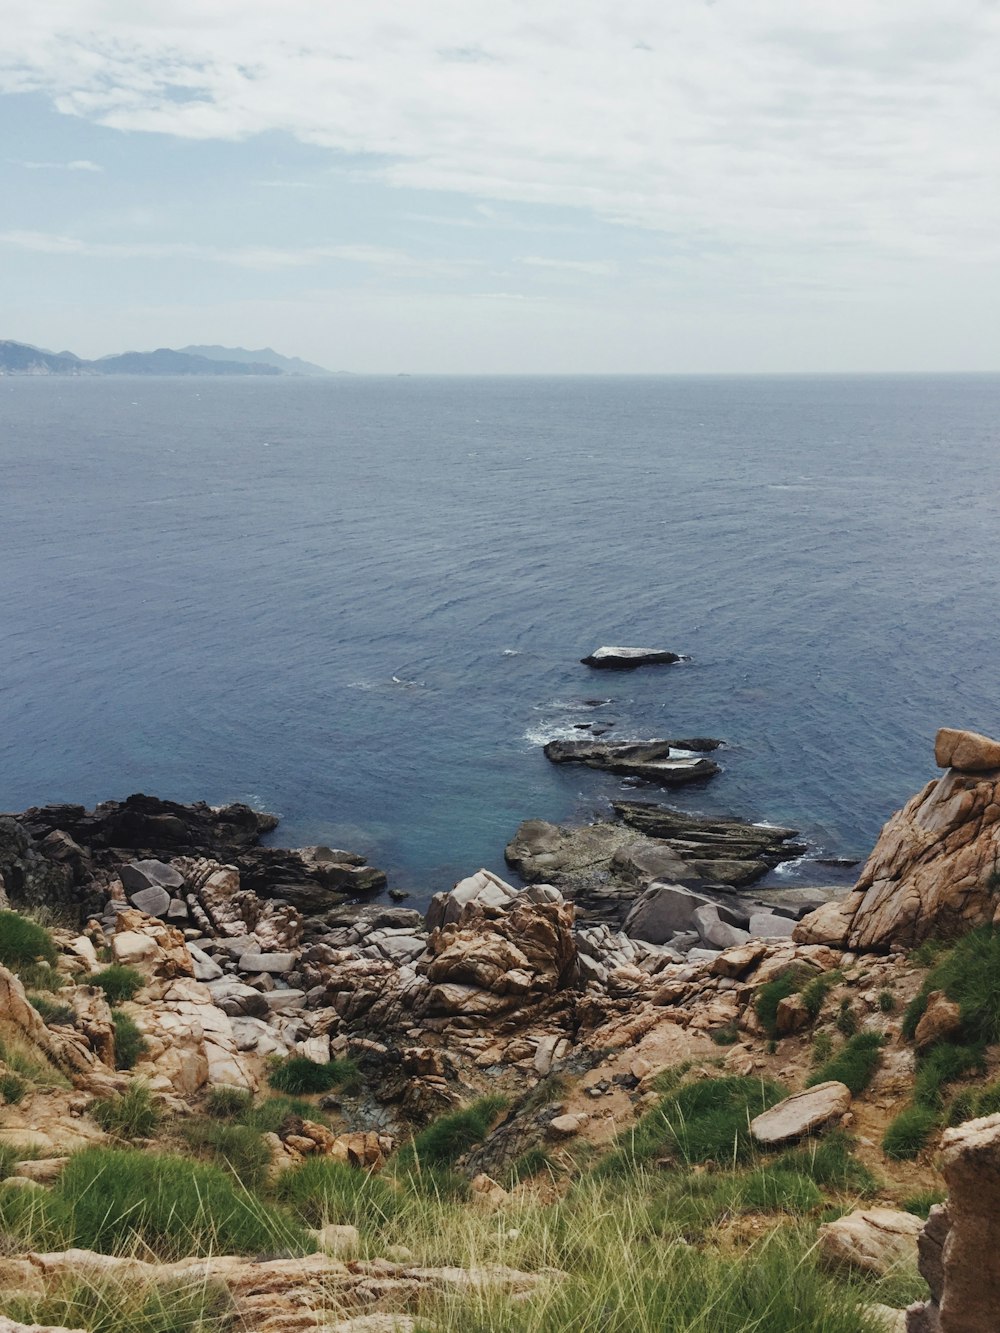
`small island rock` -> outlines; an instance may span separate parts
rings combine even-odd
[[[681,655],[670,651],[632,647],[602,646],[581,660],[582,664],[601,669],[633,669],[644,665],[663,664],[673,664],[684,659]]]

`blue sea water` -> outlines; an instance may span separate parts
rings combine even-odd
[[[0,810],[53,801],[91,802],[140,790],[181,800],[245,800],[283,815],[277,843],[325,842],[366,852],[418,900],[483,864],[502,872],[504,845],[522,818],[587,819],[628,788],[611,776],[546,763],[540,743],[599,717],[623,736],[721,735],[724,772],[709,785],[668,797],[683,807],[799,826],[816,855],[864,855],[886,816],[933,774],[933,731],[944,723],[1000,734],[1000,598],[1000,377],[892,377],[502,378],[340,378],[328,380],[0,379]],[[588,671],[577,660],[602,642],[661,646],[692,655],[690,663],[623,674]],[[786,879],[831,880],[810,862],[786,870]]]

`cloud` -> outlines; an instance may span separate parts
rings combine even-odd
[[[99,164],[87,159],[78,159],[66,162],[18,160],[10,159],[14,164],[30,170],[59,170],[98,173],[103,172],[104,168]]]
[[[427,259],[389,248],[363,244],[293,247],[242,246],[222,247],[193,243],[166,241],[95,241],[71,235],[31,230],[9,230],[0,233],[0,245],[41,254],[117,260],[145,260],[182,259],[261,270],[275,270],[307,267],[334,260],[398,276],[434,274],[463,274],[477,266],[475,261]]]
[[[848,254],[973,263],[996,257],[1000,244],[1000,185],[995,168],[1000,95],[1000,6],[973,0],[842,0],[836,5],[803,5],[800,0],[754,0],[753,4],[636,0],[625,11],[610,0],[537,0],[530,6],[470,0],[429,0],[415,8],[387,0],[345,0],[323,7],[310,0],[284,0],[279,17],[265,0],[176,0],[169,12],[145,0],[47,0],[0,33],[0,90],[46,94],[61,112],[115,128],[198,139],[237,140],[276,130],[339,154],[364,155],[380,179],[400,188],[456,192],[476,199],[583,210],[608,222],[686,238],[703,252],[758,258],[795,256],[836,269]]]
[[[540,257],[522,257],[519,262],[528,266],[591,276],[614,276],[618,271],[618,265],[615,261],[605,260],[578,260]]]

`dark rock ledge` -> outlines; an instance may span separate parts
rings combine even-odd
[[[127,860],[169,861],[179,856],[208,858],[237,868],[243,887],[262,899],[284,901],[314,919],[354,898],[384,889],[387,877],[358,854],[319,846],[292,850],[259,846],[259,840],[278,826],[278,819],[239,803],[215,808],[204,803],[182,804],[136,793],[123,801],[104,801],[89,812],[81,805],[66,804],[35,807],[16,815],[0,815],[0,877],[11,900],[25,906],[42,905],[80,917],[99,911],[107,896],[107,887]]]

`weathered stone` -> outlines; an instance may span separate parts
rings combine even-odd
[[[920,1219],[909,1213],[883,1208],[858,1210],[820,1227],[818,1234],[818,1250],[821,1261],[830,1268],[842,1268],[882,1276],[899,1267],[914,1268],[917,1260],[917,1238],[923,1225]]]
[[[727,949],[749,943],[750,937],[748,932],[721,919],[718,907],[714,905],[705,905],[697,908],[692,915],[692,921],[705,945],[718,949]]]
[[[153,887],[169,890],[181,889],[184,884],[183,876],[170,864],[159,860],[149,859],[130,863],[122,867],[119,873],[123,885],[130,899],[134,900],[133,895]],[[167,903],[171,895],[167,893]]]
[[[667,786],[677,786],[707,779],[721,771],[715,762],[679,749],[678,741],[655,739],[641,742],[608,742],[593,740],[567,741],[551,741],[544,746],[544,754],[553,763],[579,763],[592,768],[626,776],[639,777],[645,781]]]
[[[943,777],[928,784],[888,821],[852,892],[836,910],[829,905],[803,918],[795,932],[796,940],[828,943],[858,951],[884,950],[893,947],[910,948],[932,935],[952,936],[997,918],[996,873],[1000,864],[1000,773],[993,764],[989,769],[971,771],[950,767]],[[939,755],[974,763],[1000,744],[977,737],[970,751],[946,741]]]
[[[782,997],[777,1006],[775,1021],[776,1029],[779,1035],[787,1035],[798,1031],[807,1026],[810,1020],[810,1014],[804,999],[800,993]]]
[[[1000,742],[974,732],[941,727],[937,733],[935,741],[935,761],[940,768],[953,768],[964,772],[977,773],[990,772],[1000,769]]]
[[[169,908],[171,899],[167,890],[155,885],[133,892],[129,895],[130,901],[135,908],[151,916],[161,917],[165,916]]]
[[[765,1146],[776,1146],[814,1132],[845,1113],[850,1108],[852,1096],[845,1084],[835,1081],[828,1081],[794,1094],[756,1117],[749,1127],[755,1141]]]
[[[796,927],[796,923],[794,919],[768,912],[756,912],[751,914],[749,925],[749,935],[754,938],[769,939],[788,938],[792,937]]]
[[[263,972],[277,974],[283,974],[291,971],[296,965],[296,955],[292,953],[262,953],[248,950],[239,957],[237,965],[241,972],[251,974]]]
[[[727,949],[714,960],[710,969],[713,975],[729,978],[741,978],[755,966],[765,955],[766,946],[757,942],[752,942]]]
[[[939,990],[933,992],[928,996],[926,1008],[917,1025],[914,1035],[914,1043],[918,1052],[924,1052],[940,1041],[947,1040],[954,1036],[961,1030],[962,1022],[960,1006],[948,998],[944,992]]]
[[[590,1119],[586,1113],[570,1113],[556,1116],[547,1123],[546,1130],[550,1137],[561,1139],[569,1138],[577,1135]]]
[[[687,930],[692,924],[696,910],[703,906],[714,906],[713,900],[680,885],[656,883],[650,886],[638,899],[626,918],[623,929],[628,936],[658,944],[667,942],[677,932]]]

